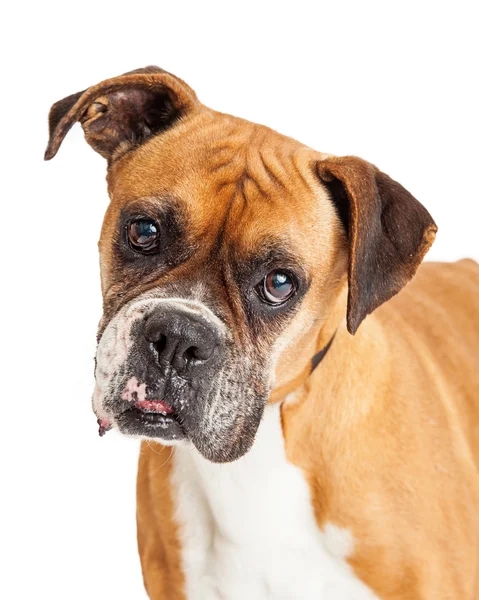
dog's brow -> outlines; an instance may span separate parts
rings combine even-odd
[[[235,257],[234,260],[235,267],[240,275],[247,274],[251,274],[258,271],[270,268],[281,268],[293,270],[305,279],[309,278],[302,265],[300,265],[294,251],[287,244],[284,240],[280,240],[273,238],[267,238],[262,240],[255,250],[251,250],[248,254]]]
[[[134,213],[143,211],[161,216],[161,214],[167,211],[178,212],[182,212],[182,206],[178,199],[170,195],[160,195],[156,196],[148,196],[131,199],[125,206],[123,210],[124,213]]]

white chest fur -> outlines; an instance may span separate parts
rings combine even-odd
[[[176,504],[187,596],[188,600],[370,600],[376,597],[354,574],[345,559],[352,552],[353,540],[348,532],[330,524],[320,531],[314,518],[308,486],[300,470],[286,460],[278,406],[267,407],[252,450],[237,462],[221,465],[209,463],[191,447],[176,447],[172,478]]]

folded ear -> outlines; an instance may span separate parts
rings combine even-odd
[[[176,121],[194,108],[198,103],[195,93],[188,85],[178,78],[157,67],[146,67],[106,81],[63,99],[53,105],[49,115],[49,140],[45,155],[45,161],[54,157],[71,126],[79,120],[82,124],[87,142],[110,163],[154,135],[172,126]]]
[[[424,256],[434,240],[437,227],[427,210],[403,187],[369,163],[355,157],[331,157],[317,163],[317,171],[321,180],[328,189],[347,231],[349,248],[347,326],[350,333],[354,334],[364,318],[379,306],[400,291],[414,275]]]

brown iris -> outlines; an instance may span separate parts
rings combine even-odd
[[[271,304],[280,304],[287,301],[294,293],[296,288],[292,277],[285,272],[278,270],[276,270],[269,273],[264,279],[262,283],[262,295],[265,301]]]
[[[128,224],[128,237],[130,245],[135,251],[146,253],[155,251],[159,245],[159,228],[155,221],[145,218],[132,221]]]

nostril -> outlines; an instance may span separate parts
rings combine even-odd
[[[198,361],[205,361],[211,356],[212,352],[205,348],[201,348],[196,346],[191,346],[186,349],[184,353],[184,357],[188,363],[193,360]]]
[[[167,338],[164,334],[160,334],[158,341],[152,342],[152,344],[155,350],[159,356],[163,353],[166,348],[167,342]]]
[[[185,357],[188,361],[194,359],[200,358],[198,351],[199,350],[196,346],[192,346],[192,347],[187,348],[184,354]]]

